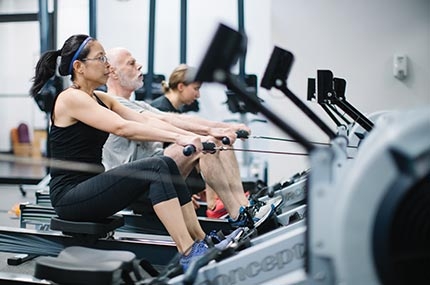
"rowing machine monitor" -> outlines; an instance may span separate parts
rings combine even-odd
[[[346,81],[340,78],[334,78],[333,73],[329,70],[317,70],[317,100],[319,104],[330,104],[334,103],[345,112],[349,116],[360,125],[368,132],[372,130],[374,126],[373,122],[371,121],[363,114],[348,102],[345,97]]]
[[[337,101],[338,100],[345,100],[346,81],[345,79],[341,78],[334,78],[333,81],[333,87],[335,91]]]
[[[226,74],[238,60],[241,53],[246,49],[247,39],[245,35],[234,30],[224,24],[220,24],[198,69],[196,73],[194,81],[207,82],[226,82],[227,77]]]
[[[287,51],[275,46],[274,48],[265,72],[260,85],[262,87],[269,90],[274,86],[284,83],[288,77],[294,58],[293,54],[291,52]],[[276,81],[281,80],[280,83]]]
[[[307,99],[308,101],[312,101],[316,99],[316,90],[315,85],[316,87],[316,82],[315,78],[308,78],[307,91]]]
[[[317,102],[320,104],[330,104],[335,98],[335,92],[333,88],[333,73],[329,70],[318,70],[317,73]]]
[[[233,113],[238,113],[242,114],[249,113],[258,114],[258,109],[251,106],[239,97],[238,97],[234,91],[230,90],[226,90],[225,92],[227,96],[227,101],[225,102],[228,106],[229,110]],[[244,74],[244,79],[246,86],[246,90],[262,102],[264,101],[257,96],[257,76],[253,74]]]
[[[306,105],[294,94],[287,88],[287,84],[286,82],[294,60],[294,57],[292,53],[288,51],[275,46],[273,50],[264,74],[262,81],[260,85],[264,88],[269,90],[273,87],[275,87],[281,91],[300,109],[323,131],[327,134],[330,139],[334,139],[336,135],[324,121],[323,121]]]

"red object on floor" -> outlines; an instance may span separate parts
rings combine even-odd
[[[207,209],[206,212],[206,216],[210,218],[225,218],[228,213],[224,206],[223,202],[218,198],[217,197],[215,204],[216,205],[214,209],[213,210]]]

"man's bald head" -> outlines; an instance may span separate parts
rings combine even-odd
[[[128,99],[131,95],[131,93],[143,86],[143,76],[141,71],[142,65],[138,64],[133,56],[130,51],[125,48],[121,47],[117,47],[107,50],[106,55],[108,59],[111,66],[111,71],[107,82],[108,92]]]
[[[108,59],[111,66],[116,67],[120,64],[121,59],[124,59],[127,55],[131,55],[130,50],[129,52],[126,48],[120,47],[116,47],[106,51],[106,55]]]

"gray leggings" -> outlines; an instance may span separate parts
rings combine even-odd
[[[181,206],[191,201],[188,189],[178,169],[176,164],[171,158],[164,156],[141,159],[122,165],[88,179],[67,190],[55,203],[54,208],[59,217],[70,220],[79,221],[96,221],[112,215],[125,208],[134,202],[143,195],[147,197],[153,205],[178,197]]]

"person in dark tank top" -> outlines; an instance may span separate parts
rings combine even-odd
[[[70,76],[73,85],[63,91],[55,98],[51,114],[51,127],[49,135],[51,159],[70,162],[67,168],[52,168],[50,186],[51,202],[58,216],[63,219],[75,221],[96,221],[112,215],[125,208],[143,195],[147,195],[152,204],[154,211],[171,236],[181,254],[180,262],[185,270],[191,260],[206,253],[208,245],[205,240],[206,234],[200,226],[186,185],[174,161],[170,157],[162,156],[141,159],[105,171],[102,162],[102,148],[110,133],[132,140],[169,142],[183,146],[192,145],[196,146],[196,156],[202,149],[202,141],[212,141],[212,137],[202,136],[173,127],[158,119],[150,119],[124,106],[107,94],[95,95],[94,90],[98,87],[105,84],[110,72],[110,66],[103,47],[96,39],[83,34],[78,34],[70,37],[65,41],[61,49],[48,51],[43,54],[37,63],[30,93],[35,97],[49,79],[55,74],[57,67],[57,58],[61,57],[58,68],[60,76]],[[72,163],[79,163],[85,167],[71,168]]]

